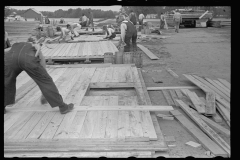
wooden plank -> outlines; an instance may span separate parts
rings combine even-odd
[[[195,86],[173,86],[171,87],[147,87],[147,90],[150,91],[163,90],[178,89],[199,89],[199,87]]]
[[[224,94],[230,98],[230,90],[229,92],[223,88],[223,87],[212,80],[206,77],[204,77],[207,81],[220,91]]]
[[[220,146],[228,153],[228,156],[230,156],[230,147],[216,132],[212,129],[199,117],[197,112],[190,108],[183,102],[181,100],[177,100],[177,101],[180,105],[183,110],[188,114],[193,121],[197,123],[200,128],[210,137]]]
[[[61,56],[66,49],[68,48],[69,44],[65,43],[66,44],[60,44],[63,45],[62,49],[58,51],[57,55],[56,52],[51,56]]]
[[[205,80],[201,77],[194,75],[192,76],[194,77],[200,81],[204,84],[208,86],[209,88],[217,94],[222,97],[228,102],[230,102],[230,98],[224,94],[218,89],[207,81]]]
[[[60,45],[60,43],[57,47],[57,49],[50,53],[53,53],[48,55],[50,56],[53,57],[55,56],[58,56],[58,53],[63,49],[65,45],[63,44]]]
[[[69,52],[71,49],[73,45],[73,43],[69,44],[68,45],[68,46],[66,50],[61,54],[61,56],[65,56],[69,54]]]
[[[108,67],[106,70],[106,76],[104,82],[112,82],[113,71],[113,67]]]
[[[135,67],[135,64],[120,64],[104,63],[99,63],[101,64],[97,63],[99,64],[76,64],[70,65],[72,64],[63,65],[65,64],[61,65],[47,65],[46,68],[95,68],[93,67],[101,68],[112,67],[110,66],[115,67],[122,67],[121,69],[126,67],[127,66]]]
[[[136,45],[152,60],[157,60],[160,59],[149,50],[145,47],[139,44]]]
[[[218,78],[219,81],[223,84],[230,90],[231,90],[231,84],[227,81],[224,79]]]
[[[102,70],[101,75],[103,75],[98,78],[98,82],[105,82],[105,80],[107,73],[108,67],[106,68],[102,68]]]
[[[205,113],[205,107],[200,100],[196,94],[193,93],[195,92],[192,92],[186,89],[186,92],[188,96],[192,102],[199,113]]]
[[[227,129],[218,124],[206,117],[202,115],[201,114],[201,119],[205,121],[209,126],[219,132],[223,133],[225,136],[230,137],[230,131]]]
[[[171,106],[150,106],[146,105],[132,106],[83,106],[75,105],[74,107],[74,111],[108,111],[106,110],[114,111],[118,111],[122,110],[131,111],[131,110],[136,111],[157,111],[164,112],[168,111],[173,110],[173,107]],[[21,112],[34,111],[39,111],[37,112],[44,111],[58,111],[58,109],[52,108],[39,108],[27,107],[25,108],[19,108],[21,109],[15,108],[9,108],[9,112],[16,112],[23,111]]]
[[[219,156],[227,157],[227,153],[212,140],[200,129],[191,121],[188,119],[182,114],[179,111],[175,110],[174,111],[170,111],[170,112],[187,130],[190,134],[202,144],[205,149],[211,151],[214,155]]]
[[[175,106],[175,105],[167,90],[162,90],[162,92],[164,95],[165,99],[166,99],[168,104],[172,106],[172,105]]]
[[[223,90],[224,88],[224,92],[225,90],[228,94],[230,98],[230,89],[223,84],[217,80],[212,80],[219,85]]]
[[[105,139],[106,130],[108,115],[108,111],[96,111],[97,113],[97,118],[96,125],[94,126],[93,135],[92,133],[92,138],[103,138]],[[93,99],[97,102],[94,104],[99,105],[109,105],[109,103],[110,97],[108,96],[95,96],[95,99]]]
[[[44,112],[35,112],[35,113],[22,128],[18,132],[14,137],[10,137],[13,139],[25,139],[35,126],[43,116],[46,113]]]
[[[23,116],[24,113],[20,112],[18,113],[12,113],[4,114],[4,133],[6,133],[10,127],[11,128],[14,124],[15,123],[17,123],[15,122],[19,120],[18,119],[22,116]],[[9,117],[7,118],[5,118],[5,115],[9,115]]]
[[[219,112],[224,114],[222,116],[227,118],[227,119],[230,123],[230,114],[229,110],[227,110],[224,106],[217,102],[216,101],[217,106],[216,104],[218,110],[222,112]]]
[[[125,78],[126,76],[126,82],[133,82],[133,79],[131,67],[126,67]]]
[[[107,124],[105,134],[105,138],[117,138],[118,134],[117,136],[118,130],[117,132],[118,126],[118,111],[107,111]],[[109,105],[118,105],[118,96],[110,96],[109,99]]]
[[[166,68],[166,69],[173,77],[178,78],[179,78],[179,76],[169,68]]]
[[[171,96],[175,105],[175,106],[179,107],[179,105],[176,101],[176,99],[178,99],[176,94],[174,90],[169,90]]]
[[[118,82],[115,84],[122,84],[120,83],[119,83],[119,79],[118,74],[120,73],[118,73],[120,69],[119,67],[113,67],[113,73],[112,78],[112,82]]]
[[[188,75],[182,74],[187,78],[193,83],[199,87],[205,92],[209,92],[212,90],[209,90],[209,87],[205,86],[202,82],[195,78],[190,75]],[[217,94],[216,95],[216,100],[218,101],[226,107],[230,109],[230,104],[224,99]]]
[[[58,56],[62,56],[65,55],[66,51],[67,51],[71,48],[71,44],[66,44],[64,48],[59,52]]]
[[[72,56],[73,57],[78,55],[79,47],[80,47],[80,43],[77,43],[76,47],[75,48],[69,55],[70,56]]]
[[[46,112],[42,118],[33,129],[29,135],[28,134],[27,139],[36,139],[40,138],[41,135],[46,128],[53,117],[56,113],[57,112]]]
[[[102,68],[96,68],[96,69],[93,76],[92,75],[91,81],[90,88],[93,88],[91,86],[93,82],[94,84],[98,81],[98,77],[99,78],[102,76],[101,73],[103,70]]]
[[[123,67],[119,69],[118,74],[118,82],[122,83],[127,81],[126,78],[125,74],[126,70],[126,67]]]
[[[52,118],[50,122],[42,134],[41,133],[40,139],[52,139],[54,136],[57,130],[63,119],[65,115],[66,114],[62,114],[59,112],[55,114],[53,118]]]
[[[175,91],[179,99],[180,97],[180,100],[183,96],[180,90],[179,89],[175,89]]]
[[[215,105],[217,106],[217,109],[224,119],[229,127],[230,127],[230,119],[229,121],[227,117],[226,114],[226,113],[223,112],[224,108],[221,104],[219,105],[220,104]],[[225,111],[226,111],[226,110],[225,109]],[[230,114],[229,115],[230,117]]]
[[[23,126],[27,123],[29,119],[33,116],[34,112],[25,112],[23,117],[21,119],[17,119],[19,120],[11,126],[10,129],[7,130],[4,134],[4,139],[10,139],[16,135],[18,131],[22,129]]]
[[[155,130],[155,132],[157,135],[157,143],[163,147],[167,148],[166,143],[165,145],[164,137],[159,124],[157,119],[156,114],[155,115],[152,111],[150,119],[151,117],[152,121],[153,125]]]
[[[72,123],[74,118],[75,118],[77,111],[72,111],[74,112],[71,112],[67,114],[66,114],[58,128],[58,129],[55,134],[53,138],[54,139],[68,138],[68,131]]]
[[[135,84],[134,86],[134,83],[126,83],[110,82],[102,82],[98,83],[94,82],[95,83],[90,83],[90,88],[134,88]]]

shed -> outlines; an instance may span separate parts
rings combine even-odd
[[[43,14],[35,9],[33,8],[29,8],[29,9],[25,11],[22,15],[22,17],[27,18],[32,18],[36,19],[42,23],[43,21]]]

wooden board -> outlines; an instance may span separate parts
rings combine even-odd
[[[149,91],[162,90],[179,89],[199,89],[199,87],[195,86],[173,86],[171,87],[147,87],[148,92]]]
[[[145,47],[139,44],[136,45],[152,60],[157,60],[160,59]]]
[[[182,109],[186,112],[193,121],[196,122],[201,129],[210,137],[220,146],[227,152],[229,157],[230,157],[230,147],[218,134],[203,121],[199,116],[197,112],[190,108],[183,102],[181,100],[177,100],[177,101],[180,105]]]
[[[218,78],[219,81],[223,84],[230,90],[231,88],[231,84],[227,81],[223,79]]]
[[[166,99],[168,104],[172,106],[173,104],[175,107],[175,104],[172,99],[171,96],[170,96],[168,91],[166,90],[162,90],[162,92],[164,95],[165,99]]]
[[[186,128],[189,133],[201,143],[206,150],[210,150],[214,155],[219,156],[227,157],[227,153],[213,141],[201,130],[192,122],[182,114],[179,111],[175,110],[169,112]]]

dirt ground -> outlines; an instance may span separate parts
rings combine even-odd
[[[147,87],[176,86],[194,86],[194,84],[187,80],[182,74],[195,74],[201,76],[205,76],[212,79],[220,78],[225,79],[230,82],[231,58],[231,27],[217,28],[210,27],[206,28],[181,28],[179,33],[175,33],[173,29],[163,30],[163,36],[171,36],[160,40],[154,39],[139,43],[146,47],[157,56],[161,59],[157,60],[151,60],[143,53],[143,65],[142,69],[143,77]],[[164,135],[169,136],[174,136],[176,141],[175,143],[170,143],[176,145],[176,147],[169,148],[169,157],[185,157],[189,156],[198,157],[209,157],[203,153],[206,151],[203,147],[195,148],[184,144],[189,141],[199,142],[192,136],[189,133],[177,120],[165,120],[158,118],[161,129]],[[161,91],[148,91],[149,95],[153,105],[168,105]],[[165,67],[171,68],[180,78],[175,78],[166,71]],[[230,139],[219,133],[218,134],[230,145]],[[204,94],[201,90],[194,90],[200,97]],[[163,82],[164,83],[153,83],[152,77]],[[179,108],[173,108],[180,110],[188,119],[189,117]],[[229,129],[226,125],[222,123],[223,126]]]

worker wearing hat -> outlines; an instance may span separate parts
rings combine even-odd
[[[58,106],[61,114],[65,114],[73,109],[73,103],[65,104],[61,95],[60,95],[58,90],[52,79],[45,68],[45,60],[40,49],[40,45],[36,44],[35,45],[36,39],[32,37],[28,39],[28,42],[24,42],[14,43],[10,49],[5,50],[4,61],[4,114],[6,111],[5,109],[7,105],[15,104],[16,88],[16,80],[18,75],[24,70],[36,83],[40,89],[43,95],[40,99],[42,104],[46,103],[48,102],[52,108]]]
[[[124,47],[124,52],[130,52],[130,41],[131,39],[132,43],[133,50],[137,50],[136,44],[137,38],[137,30],[133,23],[129,20],[129,17],[125,17],[124,15],[120,15],[119,20],[119,22],[121,22],[120,26],[121,30],[120,42],[121,41],[125,42],[126,45]]]

